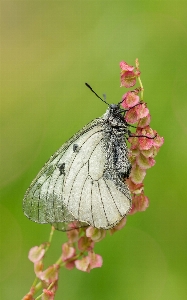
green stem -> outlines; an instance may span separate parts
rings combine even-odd
[[[55,229],[52,225],[51,228],[51,229],[49,237],[48,243],[45,250],[45,254],[47,252],[51,244],[53,235]]]
[[[138,79],[141,89],[140,97],[142,101],[143,99],[143,92],[144,90],[142,82],[140,78],[140,76],[138,76]]]
[[[51,288],[54,284],[54,282],[53,282],[48,286],[47,290],[50,290]],[[41,294],[36,298],[34,299],[36,300],[40,299],[44,294],[43,292],[42,294]]]

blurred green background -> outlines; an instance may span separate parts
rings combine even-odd
[[[157,163],[148,173],[145,182],[145,192],[150,200],[150,206],[146,212],[129,216],[126,227],[112,236],[108,236],[96,246],[96,253],[102,255],[104,263],[102,268],[93,270],[89,274],[76,270],[70,271],[61,269],[59,288],[55,299],[72,300],[121,299],[136,300],[167,300],[186,299],[187,293],[187,202],[186,181],[187,153],[186,149],[187,127],[187,77],[186,73],[187,61],[187,2],[178,0],[159,1],[91,0],[48,1],[0,1],[1,19],[0,29],[1,69],[1,184],[0,220],[1,232],[0,258],[1,280],[0,293],[3,300],[20,299],[27,293],[34,279],[33,266],[26,257],[30,248],[47,240],[50,229],[49,225],[36,224],[28,220],[22,213],[22,199],[28,186],[46,161],[63,143],[84,125],[105,112],[106,106],[100,101],[84,86],[87,81],[99,95],[106,93],[108,103],[118,103],[125,92],[125,88],[120,88],[119,73],[119,63],[122,59],[132,65],[138,56],[145,91],[144,96],[152,115],[151,127],[166,139],[156,159]],[[62,243],[66,241],[66,233],[55,232],[53,244],[47,255],[47,263],[54,263],[60,254]]]

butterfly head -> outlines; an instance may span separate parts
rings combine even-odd
[[[109,106],[109,110],[112,114],[116,115],[120,114],[121,111],[120,106],[119,104],[110,104]]]

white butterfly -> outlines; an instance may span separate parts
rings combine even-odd
[[[103,116],[94,120],[84,127],[60,148],[49,160],[44,166],[31,184],[26,193],[23,202],[23,209],[26,216],[33,221],[40,223],[51,223],[59,230],[68,230],[67,226],[70,222],[77,221],[77,227],[89,226],[90,225],[97,228],[109,229],[115,226],[128,213],[131,208],[131,194],[124,180],[130,176],[131,165],[128,159],[128,150],[125,137],[129,135],[128,126],[124,118],[124,110],[120,109],[120,104],[111,104]]]

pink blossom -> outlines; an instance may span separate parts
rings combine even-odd
[[[145,170],[142,169],[136,164],[135,163],[132,167],[131,173],[130,174],[130,178],[135,184],[139,184],[142,183],[143,180],[146,174]]]
[[[71,243],[77,242],[79,238],[79,230],[77,229],[73,229],[75,230],[71,230],[67,231],[68,241]]]
[[[135,85],[136,83],[136,76],[134,72],[132,71],[122,71],[120,77],[121,75],[121,87],[124,86],[127,88],[129,88]]]
[[[137,147],[136,149],[131,149],[129,153],[129,158],[131,161],[132,162],[136,161],[135,160],[135,157],[139,155],[140,151]]]
[[[147,117],[149,115],[149,111],[145,104],[146,103],[140,103],[140,104],[133,107],[128,110],[125,115],[125,119],[128,123],[132,124],[136,123],[143,118]]]
[[[164,139],[165,138],[161,137],[157,134],[158,135],[154,138],[153,145],[158,148],[159,148],[163,145],[164,141]]]
[[[144,189],[144,184],[142,182],[137,184],[134,183],[131,179],[132,178],[130,178],[126,180],[126,182],[131,192],[131,193],[136,194],[140,194]]]
[[[44,271],[42,273],[40,277],[40,279],[46,282],[46,283],[50,283],[49,284],[58,280],[58,277],[59,265],[53,264],[53,265],[49,267]]]
[[[149,148],[151,149],[145,150],[141,150],[141,153],[146,157],[154,157],[154,147]]]
[[[140,168],[145,170],[152,167],[152,165],[153,167],[155,163],[154,159],[145,157],[144,155],[140,153],[141,154],[137,156],[136,159],[137,164]]]
[[[126,112],[125,117],[126,122],[130,123],[131,124],[137,123],[139,119],[140,119],[138,113],[137,108],[136,106],[131,108]]]
[[[147,127],[150,123],[151,117],[149,113],[148,115],[142,118],[138,121],[138,127],[141,128]]]
[[[88,256],[86,256],[80,260],[76,260],[75,263],[76,268],[82,271],[86,272],[90,272],[91,269],[101,267],[102,265],[102,257],[100,255],[93,253],[95,252],[90,252],[89,251]]]
[[[43,290],[42,300],[53,300],[55,296],[56,290],[57,292],[58,285],[58,281],[54,281],[51,286],[47,285]]]
[[[42,300],[53,300],[55,296],[55,293],[52,291],[45,289],[43,289],[43,291]]]
[[[122,96],[123,103],[122,101],[121,105],[126,109],[128,109],[134,106],[139,103],[140,99],[139,101],[139,96],[136,95],[135,92],[132,91],[131,93],[130,91],[128,92]]]
[[[90,238],[86,236],[83,236],[79,239],[78,244],[78,249],[83,252],[85,251],[92,250],[94,247],[94,243],[91,238]]]
[[[44,244],[40,245],[39,247],[37,246],[31,248],[28,255],[29,260],[34,263],[37,262],[42,259],[45,253]]]
[[[42,261],[38,261],[34,263],[34,271],[37,277],[40,278],[43,270],[43,265]]]
[[[68,224],[68,228],[69,230],[76,229],[81,226],[79,226],[80,224],[80,222],[78,221],[74,221]]]
[[[65,267],[66,269],[71,270],[75,267],[75,261],[73,260],[71,261],[66,262]]]
[[[120,63],[120,68],[124,71],[133,71],[134,67],[127,64],[126,62],[122,61]]]
[[[136,109],[139,120],[140,119],[147,117],[149,115],[149,111],[148,108],[147,108],[145,103],[143,103],[141,104],[136,106]]]
[[[90,270],[89,266],[90,262],[90,260],[88,256],[85,257],[79,260],[75,260],[75,265],[77,269],[85,272],[89,272]]]
[[[69,246],[69,245],[68,243],[64,243],[62,246],[62,261],[65,261],[73,257],[74,256],[75,256],[76,251],[74,247]]]
[[[149,139],[145,137],[140,137],[139,140],[139,146],[140,150],[147,150],[151,149],[151,148],[153,145],[153,139]]]
[[[93,252],[89,252],[88,255],[90,259],[90,267],[91,269],[101,267],[103,262],[102,257],[100,255],[96,254]]]
[[[139,195],[135,195],[132,199],[133,204],[135,207],[137,211],[145,211],[149,205],[149,201],[148,197],[147,197],[142,193]]]
[[[128,141],[131,145],[131,150],[134,150],[138,148],[139,144],[139,138],[138,137],[134,137],[130,136],[128,139]]]
[[[127,218],[125,217],[122,219],[121,220],[116,226],[109,230],[109,231],[111,235],[115,233],[117,231],[121,230],[126,224]]]
[[[98,242],[105,238],[106,234],[106,230],[102,229],[95,228],[91,226],[87,228],[86,231],[86,236],[91,238],[94,242]]]

